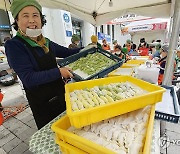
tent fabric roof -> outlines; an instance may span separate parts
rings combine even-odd
[[[109,2],[110,0],[89,0],[90,1],[82,0],[36,0],[44,7],[59,9],[66,10],[93,24],[94,25],[100,25],[109,21],[117,17],[119,17],[125,14],[130,13],[135,13],[139,15],[149,16],[154,17],[169,17],[170,15],[170,10],[171,6],[169,2],[169,0],[133,0],[135,1],[129,0],[111,0],[113,3],[112,7],[109,6]],[[5,8],[4,5],[4,0],[0,0],[0,8]],[[9,0],[5,0],[6,2],[7,7],[9,10]]]

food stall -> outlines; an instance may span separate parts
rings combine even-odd
[[[45,126],[40,130],[35,133],[31,138],[30,143],[30,151],[34,152],[35,153],[59,153],[59,146],[55,144],[54,139],[55,141],[55,136],[53,132],[53,131],[55,131],[57,140],[61,138],[61,134],[56,134],[60,131],[57,130],[57,132],[54,130],[52,131],[50,127],[51,127],[52,123],[54,125],[60,118],[62,121],[62,116],[66,114],[65,112]],[[148,142],[142,142],[147,144],[148,145],[143,145],[144,148],[151,144],[151,139],[152,141],[152,145],[150,150],[149,148],[149,152],[153,153],[159,153],[159,149],[157,144],[156,146],[157,140],[159,140],[160,134],[160,121],[156,119],[153,126],[151,122],[151,133],[146,133],[146,138],[148,138]],[[109,14],[108,13],[98,17],[96,12],[94,12],[92,16],[88,14],[84,15],[84,17],[89,17],[85,19],[89,19],[95,26],[95,24],[99,24],[103,21],[101,19],[111,20],[109,19],[113,18],[121,13],[123,14],[125,12],[121,9],[120,11],[116,9],[112,14],[114,14],[109,18],[108,18]],[[83,153],[85,149],[81,149],[85,147],[75,147],[78,145],[73,145],[73,147],[65,142],[62,142],[59,144],[63,150],[67,152],[72,149],[75,151],[79,151]],[[151,5],[154,3],[159,2],[163,2],[163,0],[160,1],[156,0],[152,0],[150,1],[141,1],[135,5],[128,6],[135,9],[132,11],[139,11],[140,7],[138,8],[139,4],[144,4],[141,6],[145,7],[147,5]],[[67,9],[66,6],[68,4],[61,6],[61,7],[58,1],[54,2],[46,1],[46,5],[45,3],[44,6],[47,6],[51,4],[58,6],[61,8],[63,8],[68,10],[71,11],[71,10]],[[133,108],[135,105],[132,107],[130,111],[126,109],[126,113],[146,106],[145,104],[143,105],[141,104],[142,98],[138,101],[141,105],[137,108]],[[165,0],[162,6],[158,6],[158,8],[162,8],[165,9],[169,8],[169,3]],[[123,113],[116,113],[115,111],[115,115],[107,116],[102,116],[103,119],[101,119],[102,120],[106,120],[115,116],[116,116]],[[73,13],[75,12],[79,15],[82,15],[82,12],[71,7]],[[150,124],[150,121],[154,121],[154,118],[153,113],[148,119]],[[162,95],[157,97],[160,98],[154,102],[152,103],[155,103],[159,101],[161,101],[162,97]],[[145,84],[143,88],[148,87],[146,84],[150,85],[152,85],[146,82],[142,82]],[[92,147],[96,144],[94,143],[89,142],[88,144]],[[124,102],[127,102],[127,100],[134,100],[131,98],[126,98],[128,99]],[[174,49],[175,43],[174,46],[170,46],[170,49]],[[67,113],[68,117],[70,115],[67,109]],[[88,124],[92,123],[92,118]],[[76,127],[81,127],[86,125],[82,125]],[[174,57],[170,56],[171,60],[174,59],[172,58]],[[66,99],[70,99],[68,95]],[[159,10],[156,7],[155,10]],[[148,13],[148,10],[146,10],[146,13]],[[150,13],[153,10],[149,10]],[[142,149],[145,151],[148,149]],[[94,122],[96,122],[100,121],[100,119],[97,121]],[[155,133],[152,133],[152,129],[153,131]],[[152,137],[153,135],[153,141],[152,139],[151,135]],[[43,4],[43,1],[40,2]],[[158,16],[159,14],[158,13],[156,12]],[[106,72],[106,74],[108,73],[110,72]],[[141,82],[143,81],[137,80]],[[144,84],[140,84],[138,85],[142,85]],[[91,88],[93,87],[89,87],[87,88]],[[78,111],[82,113],[84,112]],[[92,149],[90,148],[88,147],[88,149]],[[149,104],[151,101],[150,99]],[[103,79],[106,80],[106,78]],[[106,115],[106,113],[103,114]],[[148,8],[143,8],[146,9]],[[106,105],[105,103],[104,106]]]
[[[120,81],[120,80],[124,81],[123,77],[124,78],[129,81],[133,81],[134,84],[141,82],[137,85],[142,87],[141,88],[147,87],[152,90],[154,85],[153,85],[146,82],[137,80],[133,78],[132,79],[128,76],[124,76],[120,74],[116,74],[117,70],[124,67],[121,67],[114,71],[113,70],[114,74],[109,76],[116,76],[114,77],[109,77],[102,79],[85,81],[66,84],[66,92],[67,112],[63,113],[41,129],[34,134],[31,138],[29,143],[30,149],[33,153],[60,153],[59,146],[64,152],[69,153],[84,153],[89,152],[89,150],[93,153],[96,151],[103,153],[103,148],[100,146],[98,147],[97,145],[76,136],[70,132],[68,132],[69,127],[71,126],[70,123],[74,126],[80,128],[84,125],[83,129],[87,128],[87,124],[92,124],[89,126],[92,126],[94,122],[100,121],[105,118],[104,122],[109,118],[131,111],[141,108],[147,105],[147,102],[151,104],[153,102],[148,95],[142,98],[138,102],[136,97],[125,102],[122,107],[123,101],[121,101],[121,106],[115,103],[106,107],[105,106],[101,107],[97,111],[97,113],[87,107],[87,111],[83,112],[73,112],[70,107],[72,107],[74,111],[78,108],[73,108],[73,104],[70,104],[72,100],[70,102],[70,97],[72,92],[78,87],[80,87],[80,92],[83,97],[82,89],[86,89],[88,91],[84,91],[84,94],[92,90],[86,88],[89,88],[93,85],[113,83],[115,79],[116,80]],[[172,103],[175,103],[177,109],[175,117],[170,116],[163,112],[163,105],[160,106],[158,111],[155,116],[158,120],[154,120],[155,108],[151,113],[148,124],[145,144],[144,145],[143,153],[156,153],[160,153],[160,146],[158,145],[160,137],[160,120],[165,119],[171,121],[174,119],[176,120],[173,122],[178,122],[180,112],[177,107],[177,99]],[[141,59],[138,64],[138,60],[134,60],[128,61],[132,68],[135,66],[131,64],[137,64],[138,68],[141,63],[143,66],[143,62]],[[140,107],[138,103],[142,103],[142,99],[146,103]],[[137,108],[135,109],[135,106],[132,106],[132,102],[135,103]],[[164,101],[168,98],[170,97],[166,95]],[[68,119],[68,117],[71,118],[71,123]],[[107,114],[106,111],[109,111],[110,115]],[[77,99],[80,97],[77,93]],[[155,96],[151,96],[152,98],[156,98]],[[83,144],[76,144],[78,142]],[[63,61],[59,63],[63,64]],[[132,73],[131,76],[135,76]],[[128,120],[125,120],[126,124]],[[150,148],[146,148],[147,145]],[[104,154],[105,152],[108,149],[105,149]],[[126,103],[130,103],[129,105]],[[80,121],[78,120],[80,117]],[[112,128],[115,126],[111,126]],[[54,141],[56,141],[56,145]]]
[[[77,128],[81,128],[90,124],[95,123],[99,121],[106,120],[117,115],[133,111],[146,106],[146,105],[161,101],[161,97],[157,100],[153,100],[149,98],[157,98],[157,96],[149,96],[148,94],[141,96],[142,98],[138,100],[137,97],[132,97],[132,99],[127,99],[127,101],[123,102],[124,99],[118,103],[118,99],[122,99],[117,97],[117,103],[108,104],[108,106],[95,106],[94,109],[89,109],[88,104],[84,104],[84,107],[87,107],[87,111],[77,111],[77,105],[80,110],[79,102],[76,104],[71,104],[73,99],[69,97],[72,95],[76,101],[82,96],[86,98],[86,94],[90,95],[96,96],[92,91],[92,94],[88,92],[93,90],[90,88],[94,85],[95,86],[99,85],[99,88],[104,92],[109,93],[113,92],[106,90],[110,87],[102,89],[105,84],[111,84],[115,88],[112,84],[117,82],[124,81],[132,82],[137,85],[144,90],[146,89],[150,93],[149,89],[153,89],[155,85],[133,78],[129,76],[124,76],[120,74],[116,74],[117,70],[123,68],[124,63],[121,67],[116,70],[113,70],[114,74],[109,73],[111,77],[107,77],[102,79],[90,80],[85,81],[81,82],[70,83],[66,84],[66,94],[67,110],[67,114],[63,113],[40,130],[35,133],[31,138],[30,143],[30,151],[37,153],[59,153],[59,147],[66,153],[78,152],[82,153],[90,150],[93,154],[97,149],[100,152],[104,152],[101,146],[90,145],[93,143],[84,141],[83,139],[76,136],[73,137],[74,134],[71,134],[67,129],[71,126],[70,123]],[[160,120],[154,120],[155,108],[151,113],[148,124],[146,138],[147,140],[144,145],[143,153],[149,153],[150,150],[152,154],[153,153],[159,153],[159,148],[158,141],[160,137]],[[75,55],[69,59],[59,61],[59,64],[64,66],[69,65],[72,69],[75,68],[74,72],[78,74],[77,78],[81,75],[81,78],[76,79],[77,81],[82,80],[83,73],[78,73],[81,71],[76,71],[77,66],[82,67],[77,62],[76,58],[80,56],[80,59],[85,57],[89,54],[96,54],[95,49],[90,49],[79,54]],[[129,67],[138,67],[144,64],[147,57],[143,57],[139,60],[131,60],[125,64],[129,64]],[[110,69],[107,67],[108,69],[98,72],[91,72],[94,73],[97,75],[89,75],[96,77],[102,73]],[[112,99],[116,101],[114,97],[111,98],[104,95],[104,97],[100,96],[104,100],[108,99]],[[160,110],[158,113],[160,119],[162,119],[162,113]],[[124,85],[119,85],[118,87],[124,88]],[[86,100],[85,98],[81,98],[81,102]],[[151,150],[149,147],[147,150],[146,146],[150,147],[149,144],[151,144]],[[108,57],[115,56],[110,54],[109,52]],[[93,97],[91,102],[96,102]],[[99,49],[100,52],[107,53],[102,51],[104,50]],[[75,143],[77,142],[79,143],[84,142],[80,145]],[[132,105],[132,103],[136,103],[136,106]],[[68,117],[72,119],[68,122]],[[54,139],[56,143],[60,146],[55,145]],[[137,76],[132,73],[131,76]],[[72,94],[75,89],[76,93]],[[91,59],[89,55],[87,59]],[[153,93],[157,93],[156,89]],[[91,151],[94,148],[91,147],[95,147],[94,149],[95,151]],[[127,88],[131,85],[126,85]],[[124,91],[129,92],[129,89]],[[141,95],[144,92],[140,91]],[[114,96],[117,94],[114,91]],[[77,90],[77,89],[79,89],[79,95]],[[143,99],[144,104],[141,103]],[[99,99],[98,96],[95,99]],[[38,141],[41,144],[37,144]],[[97,90],[96,93],[99,95]],[[92,64],[94,62],[91,60]],[[180,112],[178,110],[177,114]],[[52,125],[52,130],[50,129]],[[113,58],[111,57],[111,61]],[[84,76],[85,78],[88,76]],[[110,111],[107,113],[105,112]],[[54,135],[53,130],[55,133]],[[122,73],[122,71],[119,72]]]

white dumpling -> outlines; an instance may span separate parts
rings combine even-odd
[[[107,138],[108,134],[108,132],[109,128],[105,127],[101,129],[99,133],[100,134],[100,138],[101,137]]]
[[[110,143],[107,145],[106,144],[106,148],[111,149],[109,150],[115,151],[119,149],[119,146],[117,144],[113,143],[108,142]]]
[[[138,134],[136,138],[135,136],[135,142],[139,144],[143,144],[145,135],[141,134]]]
[[[89,131],[91,128],[91,126],[89,125],[82,128],[86,131]]]
[[[98,123],[100,124],[98,125],[96,130],[95,131],[96,134],[100,134],[100,130],[108,125],[108,123],[100,123],[102,124]]]
[[[121,148],[117,150],[115,150],[116,153],[121,154],[127,154],[125,149]]]
[[[124,133],[120,133],[117,140],[120,146],[124,146],[126,134]]]
[[[113,135],[113,132],[117,129],[112,128],[114,129],[109,130],[107,134],[107,141],[110,141],[112,139]]]
[[[112,118],[108,120],[109,123],[114,125],[116,121],[114,120],[116,119]]]
[[[133,122],[129,123],[127,126],[127,130],[130,132],[134,131],[134,129],[137,123]]]
[[[72,106],[72,110],[74,111],[78,111],[79,110],[78,106],[76,102],[72,100],[71,102]]]
[[[105,142],[105,140],[104,139],[99,137],[95,142],[96,143],[103,146],[103,144],[101,144]],[[107,144],[106,143],[106,145],[107,145]]]
[[[137,123],[134,128],[135,132],[139,133],[145,128],[145,124],[143,123]]]
[[[129,148],[134,140],[134,132],[128,132],[127,134],[126,132],[125,143],[125,147],[128,148]]]
[[[143,120],[145,123],[147,122],[149,118],[149,114],[146,113],[145,115],[144,113]]]
[[[124,124],[128,124],[134,121],[134,117],[130,116],[129,116],[121,123]]]
[[[95,124],[91,124],[91,132],[95,132],[96,131],[98,126],[99,126],[99,123],[93,123]]]
[[[116,124],[121,124],[126,120],[127,116],[127,114],[122,114],[124,115],[119,116],[119,118],[117,118]]]
[[[118,130],[114,131],[113,134],[112,138],[115,142],[117,140],[119,135],[121,132]]]
[[[135,142],[133,142],[130,147],[129,150],[129,154],[139,154],[141,150],[142,146],[143,145]]]

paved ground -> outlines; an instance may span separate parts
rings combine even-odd
[[[32,153],[28,150],[29,148],[29,140],[33,133],[34,134],[37,130],[37,128],[35,124],[34,117],[33,119],[32,113],[29,107],[27,107],[24,111],[20,113],[15,116],[10,118],[3,123],[4,124],[0,126],[0,154],[8,153],[9,154],[30,154]],[[5,90],[4,98],[2,102],[3,107],[6,106],[11,106],[18,105],[22,104],[27,105],[27,103],[23,96],[23,94],[21,88],[18,83],[8,87],[0,87],[4,92]]]
[[[29,148],[29,142],[28,144],[31,135],[37,131],[37,127],[36,127],[32,113],[29,107],[14,117],[11,117],[0,126],[0,154],[30,154],[32,153],[28,150]],[[163,137],[166,137],[167,142],[160,142],[162,143],[161,154],[179,154],[180,152],[180,124],[166,123],[163,127],[163,129],[165,133]],[[23,96],[23,94],[20,85],[17,83],[13,85],[8,87],[4,87],[0,86],[0,87],[5,93],[2,103],[3,106],[11,106],[20,104],[24,103],[23,104],[27,105],[27,103]],[[168,144],[163,144],[166,143]]]

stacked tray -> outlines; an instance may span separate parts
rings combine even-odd
[[[75,134],[69,131],[69,129],[71,126],[70,121],[67,115],[66,115],[54,123],[53,124],[51,128],[56,134],[56,142],[60,147],[63,152],[68,153],[76,153],[80,154],[91,153],[97,154],[102,153],[107,154],[111,154],[115,153],[115,152],[100,145],[96,143],[85,138]],[[142,148],[140,148],[141,153],[146,154],[150,154],[152,136],[154,119],[155,111],[155,106],[153,105],[152,104],[148,120],[147,121],[146,131],[145,136],[143,140],[143,143]]]
[[[132,68],[119,68],[117,69],[112,72],[108,74],[108,76],[112,76],[125,75],[132,76],[134,69]]]
[[[115,77],[109,77],[105,78],[86,81],[71,83],[65,85],[65,92],[66,90],[65,98],[66,102],[67,114],[70,120],[72,126],[77,127],[75,128],[80,128],[87,125],[98,122],[102,120],[110,118],[119,115],[132,111],[139,109],[151,104],[154,104],[161,101],[162,99],[162,95],[165,90],[165,89],[161,87],[135,78],[130,76],[117,76]],[[110,101],[106,104],[101,105],[87,108],[79,111],[73,111],[72,98],[71,99],[72,92],[80,90],[93,88],[99,86],[105,86],[109,84],[126,83],[128,83],[127,82],[145,91],[146,91],[146,93],[124,99],[117,100],[110,102],[112,101]],[[108,100],[111,100],[110,99],[108,96]],[[81,97],[81,94],[78,96]],[[104,99],[104,97],[101,98]]]
[[[67,66],[73,69],[74,69],[72,73],[73,73],[74,77],[73,79],[76,81],[91,80],[89,79],[100,78],[106,76],[106,75],[119,67],[123,64],[123,60],[109,52],[105,50],[103,50],[99,48],[92,48],[87,50],[76,54],[62,60],[58,61],[58,65],[62,67]],[[93,56],[94,54],[94,58]]]
[[[141,109],[149,105],[151,106],[148,118],[147,117],[146,123],[143,127],[145,131],[140,150],[144,154],[149,154],[152,137],[153,123],[154,122],[155,108],[154,104],[161,101],[163,93],[165,89],[156,85],[151,84],[147,82],[140,80],[130,76],[117,76],[113,77],[110,77],[78,82],[73,83],[69,83],[65,85],[65,95],[67,111],[66,110],[67,115],[66,115],[54,123],[51,128],[56,134],[56,142],[60,147],[63,152],[68,153],[76,153],[80,154],[89,153],[106,153],[108,154],[115,153],[111,148],[105,147],[90,140],[82,136],[70,131],[72,127],[76,129],[82,129],[90,127],[99,123],[109,122],[109,118],[114,118],[119,117],[123,114],[127,113],[128,116],[131,111]],[[83,104],[84,108],[75,107],[74,102]],[[133,90],[135,91],[139,91],[139,93],[135,93],[129,97],[125,97],[129,96],[128,92]],[[87,98],[86,94],[89,96],[96,96],[96,101],[93,99]],[[111,87],[119,93],[117,94],[113,91],[111,91]],[[104,100],[104,102],[108,100],[109,101],[104,104],[100,98]],[[85,101],[91,102],[93,104],[87,104]],[[98,90],[93,93],[92,89]],[[102,92],[103,92],[103,96],[98,94]],[[108,97],[111,93],[112,98]],[[74,97],[77,95],[78,99]],[[131,90],[127,89],[131,87]],[[136,117],[135,115],[130,117]],[[140,132],[135,132],[138,134]],[[97,103],[95,106],[95,102]]]

